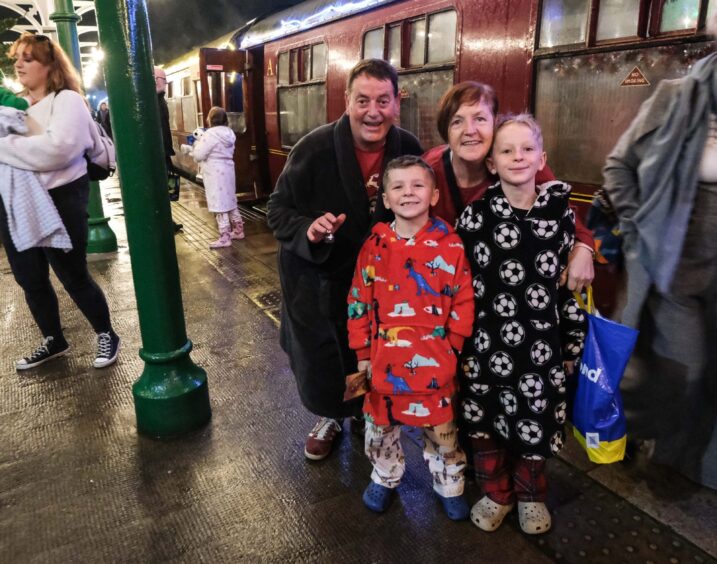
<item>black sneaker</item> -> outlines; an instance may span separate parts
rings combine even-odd
[[[60,342],[51,336],[44,338],[42,342],[31,355],[15,362],[16,370],[23,370],[33,368],[42,364],[56,357],[62,356],[68,352],[70,348],[68,343],[63,338]]]
[[[97,350],[96,357],[93,364],[94,368],[103,368],[112,364],[116,361],[120,348],[120,338],[112,331],[97,334]]]

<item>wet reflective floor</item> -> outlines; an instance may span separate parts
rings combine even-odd
[[[192,359],[207,370],[214,418],[205,428],[179,440],[155,441],[136,434],[131,386],[142,370],[138,323],[118,185],[104,184],[105,210],[121,245],[118,253],[92,260],[92,272],[108,296],[115,327],[124,342],[118,364],[102,371],[91,368],[94,346],[92,330],[61,289],[58,293],[71,354],[34,370],[16,374],[12,361],[28,353],[40,339],[5,258],[0,252],[0,531],[0,563],[49,562],[527,562],[716,562],[717,494],[639,458],[631,464],[600,467],[590,464],[572,441],[561,458],[549,461],[550,499],[555,524],[550,534],[532,538],[521,534],[515,514],[494,534],[482,533],[469,522],[449,522],[433,497],[415,432],[404,435],[409,470],[390,509],[380,517],[365,509],[360,498],[371,469],[362,452],[362,440],[345,424],[342,440],[330,458],[317,464],[303,458],[303,442],[315,419],[301,407],[287,362],[278,345],[278,281],[275,263],[276,245],[260,214],[245,209],[247,238],[217,252],[207,248],[217,234],[212,215],[206,211],[202,191],[184,182],[180,202],[172,205],[174,219],[185,226],[176,240],[188,334],[194,343]],[[472,503],[479,497],[475,484],[469,481],[467,493]]]

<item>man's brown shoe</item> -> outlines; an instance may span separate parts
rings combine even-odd
[[[305,446],[305,457],[311,460],[322,460],[330,454],[335,439],[339,436],[342,431],[341,423],[333,419],[322,417],[309,434]]]

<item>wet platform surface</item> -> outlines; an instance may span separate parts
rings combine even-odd
[[[185,185],[180,203],[172,204],[174,219],[185,226],[176,238],[188,334],[194,343],[192,359],[207,370],[214,419],[205,428],[179,440],[157,441],[136,434],[131,386],[144,366],[137,355],[140,337],[118,187],[110,183],[104,186],[105,211],[120,242],[119,253],[92,260],[92,271],[109,298],[114,324],[124,343],[118,364],[102,371],[91,368],[94,346],[92,330],[63,291],[59,292],[66,335],[73,348],[69,355],[32,371],[16,373],[12,362],[30,351],[40,339],[4,255],[0,253],[0,308],[3,312],[0,345],[0,562],[478,562],[618,562],[717,562],[717,494],[638,458],[633,464],[600,467],[590,464],[571,440],[562,457],[549,462],[550,498],[555,527],[549,534],[530,538],[521,533],[514,513],[495,534],[481,532],[469,522],[455,523],[446,519],[432,494],[415,433],[405,434],[408,472],[390,509],[380,517],[365,509],[360,498],[371,469],[362,452],[362,439],[350,432],[348,423],[338,449],[325,461],[313,464],[303,458],[303,440],[316,419],[301,406],[286,359],[278,346],[278,282],[275,263],[276,245],[260,215],[245,211],[247,239],[215,252],[206,245],[218,235],[211,215],[206,210],[201,190]],[[479,497],[475,483],[468,482],[467,493],[472,503]]]

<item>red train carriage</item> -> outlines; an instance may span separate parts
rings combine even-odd
[[[442,93],[456,82],[473,78],[495,86],[504,111],[532,110],[543,125],[548,161],[558,177],[574,185],[574,200],[586,205],[593,191],[602,183],[601,169],[607,154],[659,80],[685,75],[691,64],[714,48],[704,33],[704,23],[717,9],[717,0],[463,0],[309,0],[253,23],[169,66],[170,98],[177,146],[204,119],[211,105],[223,105],[230,113],[237,138],[237,192],[241,200],[257,200],[269,195],[294,143],[314,127],[337,119],[345,109],[344,94],[348,71],[360,58],[379,57],[390,61],[399,71],[401,104],[400,125],[416,133],[426,148],[441,142],[435,128],[435,106]],[[191,163],[178,156],[177,165],[192,173]]]

